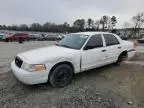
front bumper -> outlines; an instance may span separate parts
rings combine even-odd
[[[11,68],[13,72],[17,79],[25,84],[31,85],[35,84],[44,83],[48,81],[48,72],[46,71],[41,71],[29,72],[20,68],[16,66],[14,60],[11,64]]]

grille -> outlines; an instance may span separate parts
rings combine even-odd
[[[15,63],[17,67],[21,68],[23,61],[18,57],[15,58]]]

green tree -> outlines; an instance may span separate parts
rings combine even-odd
[[[83,19],[77,19],[75,22],[74,20],[73,27],[78,29],[79,31],[83,31],[85,26],[85,20]]]

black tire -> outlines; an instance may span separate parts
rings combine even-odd
[[[71,67],[72,66],[70,66],[66,64],[63,64],[59,65],[51,72],[49,76],[49,80],[50,84],[54,87],[59,88],[63,87],[67,85],[72,81],[73,71]]]
[[[119,64],[123,61],[129,56],[126,54],[121,53],[119,56],[117,62],[116,60],[116,64]]]
[[[7,39],[5,39],[5,42],[9,42],[9,40]]]

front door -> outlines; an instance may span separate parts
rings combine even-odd
[[[103,49],[103,40],[101,34],[96,34],[98,35],[95,35],[90,38],[85,46],[83,52],[82,50],[81,58],[82,56],[81,60],[82,58],[81,63],[81,70],[83,71],[94,68],[101,66],[103,64],[105,57],[104,59],[105,55],[105,51]]]

